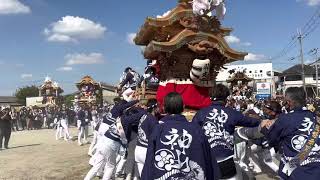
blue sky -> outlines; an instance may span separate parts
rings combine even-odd
[[[177,0],[140,0],[136,1],[128,0],[124,1],[112,0],[0,0],[0,71],[1,75],[0,84],[0,95],[12,95],[18,87],[33,84],[40,85],[44,78],[48,75],[58,82],[67,93],[75,91],[74,83],[78,81],[84,75],[91,75],[94,79],[112,84],[117,82],[120,74],[125,67],[130,66],[141,71],[145,64],[140,48],[134,45],[130,41],[131,34],[137,32],[147,16],[161,15],[176,5]],[[276,54],[286,45],[297,30],[305,24],[318,7],[320,0],[227,0],[227,13],[223,22],[223,26],[235,28],[229,40],[233,48],[251,53],[251,58],[257,61],[245,61],[249,62],[263,61]],[[278,69],[284,69],[299,62],[298,59],[289,62],[290,57],[298,55],[298,49],[294,48],[287,56],[274,60],[274,66]],[[320,37],[318,28],[304,40],[304,50],[308,51],[319,46]],[[307,62],[311,62],[312,56],[306,55]]]

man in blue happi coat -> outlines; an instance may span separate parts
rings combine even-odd
[[[252,127],[256,127],[260,124],[260,120],[244,116],[243,114],[225,106],[227,98],[230,94],[229,89],[223,85],[219,84],[214,87],[213,92],[213,101],[212,105],[199,111],[198,112],[193,119],[193,123],[201,126],[204,134],[210,146],[211,155],[216,156],[221,173],[223,179],[228,179],[230,178],[239,179],[240,173],[237,173],[236,167],[233,159],[234,155],[234,140],[233,135],[235,131],[236,126]]]
[[[310,135],[320,128],[316,129],[317,119],[316,115],[305,108],[306,102],[306,94],[303,88],[295,87],[291,87],[286,90],[285,98],[290,108],[289,114],[281,114],[277,120],[266,130],[262,131],[268,139],[270,146],[279,146],[279,152],[281,156],[280,168],[278,173],[281,178],[285,180],[299,180],[303,179],[308,180],[320,180],[320,140],[319,135],[312,140]],[[292,165],[293,159],[297,159],[300,154],[306,150],[305,145],[311,140],[316,143],[311,147],[311,151],[305,153],[306,155],[296,163],[296,167],[292,166],[290,168],[289,164]]]
[[[165,112],[168,114],[160,120],[158,125],[155,126],[151,135],[148,141],[148,149],[145,164],[142,173],[141,180],[156,180],[154,179],[163,180],[218,180],[220,175],[219,169],[215,157],[210,155],[210,148],[204,136],[201,132],[201,128],[191,123],[181,114],[184,108],[182,97],[177,93],[174,92],[167,95],[164,100]]]

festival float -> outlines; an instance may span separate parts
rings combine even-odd
[[[233,71],[235,72],[230,72],[231,76],[230,77],[227,81],[228,84],[229,82],[231,87],[232,87],[244,85],[246,86],[250,83],[249,82],[253,81],[253,79],[247,76],[245,72],[246,71]]]
[[[95,104],[100,103],[102,97],[101,84],[95,81],[92,77],[88,76],[85,76],[77,83],[76,84],[77,89],[78,87],[79,93],[75,98],[74,102],[78,104]]]
[[[229,87],[232,91],[232,97],[233,95],[236,99],[240,98],[244,98],[246,97],[248,98],[252,97],[253,93],[253,88],[249,86],[249,83],[253,81],[254,79],[247,76],[246,74],[246,70],[236,70],[234,69],[229,71],[230,76],[228,80],[227,78],[227,82],[229,85]]]
[[[61,93],[63,93],[63,91],[62,89],[57,82],[53,81],[52,81],[50,77],[46,77],[44,82],[39,88],[39,97],[42,97],[42,105],[48,106],[53,105],[51,106],[58,105],[61,103]]]
[[[144,53],[144,58],[148,60],[152,60],[156,62],[155,66],[158,73],[157,75],[160,79],[160,85],[156,92],[148,89],[139,89],[140,96],[146,98],[156,97],[160,105],[163,105],[163,100],[166,95],[171,92],[177,92],[181,94],[188,111],[197,110],[211,104],[210,93],[211,88],[214,87],[217,74],[224,65],[239,60],[243,60],[247,53],[242,52],[238,52],[230,48],[224,37],[229,35],[233,29],[222,27],[219,19],[224,15],[225,11],[224,2],[219,0],[213,1],[201,1],[179,0],[178,4],[175,8],[161,16],[154,18],[148,16],[134,39],[136,45],[145,46]]]

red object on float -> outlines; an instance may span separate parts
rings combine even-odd
[[[165,96],[171,92],[175,92],[180,93],[182,97],[185,105],[188,108],[195,109],[195,110],[210,106],[212,102],[209,95],[209,88],[205,87],[200,87],[193,84],[181,84],[168,82],[167,84],[160,84],[160,85],[157,92],[157,98],[158,102],[160,105],[161,109],[163,109],[164,99]]]

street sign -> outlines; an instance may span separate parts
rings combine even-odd
[[[267,83],[267,82],[265,83],[256,83],[257,90],[257,94],[271,95],[271,83]]]
[[[266,99],[270,99],[271,98],[271,94],[257,94],[256,97],[257,100]]]

